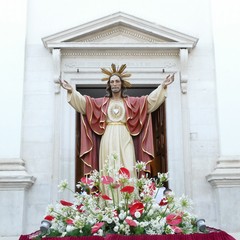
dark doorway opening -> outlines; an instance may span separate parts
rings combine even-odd
[[[157,110],[152,113],[153,132],[155,157],[151,164],[151,169],[152,177],[156,176],[158,172],[165,173],[168,171],[167,156],[167,152],[166,129],[166,118],[165,103],[163,103]],[[83,163],[79,157],[80,153],[80,148],[81,144],[80,139],[81,134],[80,121],[81,118],[80,113],[76,113],[76,135],[75,158],[75,180],[76,184],[84,175],[83,170]],[[81,92],[82,95],[87,95],[93,97],[101,97],[106,94],[105,87],[101,86],[96,86],[92,87],[86,86],[77,86],[77,91]],[[131,96],[138,96],[147,95],[157,87],[148,86],[144,87],[140,87],[133,87],[127,90],[127,94]]]

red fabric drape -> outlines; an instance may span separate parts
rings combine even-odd
[[[45,237],[42,239],[47,240],[105,240],[105,238],[100,236],[84,236],[80,237],[70,236],[68,237]],[[21,235],[19,239],[20,240],[32,240],[35,238],[31,238],[32,234],[28,235]]]
[[[44,238],[44,240],[237,240],[225,232],[224,231],[216,230],[211,230],[211,232],[210,233],[202,234],[204,233],[187,234],[161,235],[129,235],[129,236],[114,234],[110,234],[105,237],[97,236],[93,236],[73,237],[61,237],[63,238],[55,237],[50,238],[48,237]],[[24,235],[20,236],[19,240],[31,240],[31,238],[32,234],[28,235]]]
[[[185,234],[163,235],[132,235],[128,236],[120,235],[110,235],[106,236],[105,240],[236,240],[231,236],[229,235],[225,232],[221,231],[219,232],[214,232],[206,234],[199,233],[191,234]]]
[[[85,96],[86,98],[86,109],[87,107],[86,116],[82,116],[81,127],[81,142],[80,157],[84,163],[84,174],[88,174],[94,169],[98,170],[99,143],[101,135],[104,133],[106,127],[107,111],[109,103],[109,98],[106,97],[102,98],[90,98],[89,96]],[[134,138],[135,151],[136,155],[136,160],[142,161],[148,163],[153,159],[154,153],[153,142],[152,127],[151,116],[147,112],[147,104],[146,95],[141,97],[128,97],[124,98],[124,102],[126,111],[126,125],[130,133]],[[150,165],[147,166],[147,171],[150,171]]]

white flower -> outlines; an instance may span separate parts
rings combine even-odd
[[[153,209],[150,209],[147,215],[150,216],[152,216],[154,212]]]
[[[47,207],[47,214],[49,214],[53,212],[54,210],[54,206],[51,204],[50,203]]]
[[[65,180],[61,181],[59,185],[58,184],[59,192],[63,192],[68,186],[68,182],[65,178]]]
[[[114,217],[113,220],[116,224],[119,222],[119,218],[118,217]]]
[[[182,195],[179,200],[179,203],[182,208],[183,209],[187,209],[192,207],[192,202],[187,196],[183,195]]]
[[[112,157],[115,161],[118,160],[119,157],[117,153],[115,151],[112,155]]]
[[[114,221],[110,218],[108,218],[107,223],[110,224]]]
[[[146,169],[146,163],[141,161],[137,161],[135,167],[138,172],[143,171]]]
[[[160,181],[161,182],[165,182],[169,180],[169,173],[158,173],[158,178]]]
[[[136,211],[134,215],[136,218],[140,218],[141,217],[141,213],[138,211]]]
[[[118,232],[119,228],[119,226],[116,226],[113,228],[114,232]]]
[[[97,235],[102,236],[103,236],[103,231],[104,230],[100,229],[99,228],[98,233]]]
[[[124,225],[122,224],[120,224],[120,229],[123,230],[124,229]]]
[[[126,213],[125,212],[121,212],[119,215],[119,219],[124,220],[126,216]]]
[[[142,221],[144,222],[139,222],[139,226],[144,228],[150,224],[150,222],[146,222]]]
[[[68,232],[70,232],[76,229],[77,228],[72,225],[67,225],[66,230]]]

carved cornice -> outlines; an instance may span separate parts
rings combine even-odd
[[[21,175],[5,176],[5,177],[0,175],[0,191],[3,190],[20,190],[29,189],[34,183],[36,179],[35,177],[27,175]]]
[[[217,165],[213,172],[206,176],[207,181],[214,187],[217,188],[236,187],[240,187],[240,156],[237,160],[234,156],[232,160],[220,159],[217,163]]]
[[[24,161],[21,159],[0,159],[0,190],[22,190],[30,188],[34,183],[36,179],[35,177],[29,175],[26,171]]]
[[[179,52],[170,52],[152,51],[106,51],[67,51],[63,51],[61,55],[65,57],[67,56],[71,57],[80,56],[179,56]]]
[[[25,164],[23,160],[21,159],[0,159],[0,171],[25,171]]]
[[[128,49],[151,50],[172,49],[179,49],[183,48],[188,49],[194,48],[192,43],[169,42],[149,43],[113,43],[85,42],[57,42],[53,42],[48,44],[48,48],[51,50],[56,48],[59,49],[87,49],[92,50],[90,49],[99,50],[100,50],[123,49],[121,50]]]

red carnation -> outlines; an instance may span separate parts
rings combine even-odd
[[[88,184],[90,184],[94,181],[86,177],[82,177],[81,180],[82,183],[90,185]]]
[[[112,177],[108,176],[102,176],[102,178],[101,179],[103,184],[110,184],[114,182],[112,181],[114,181]]]
[[[85,205],[81,204],[77,206],[76,207],[79,213],[80,211],[80,213],[84,212],[81,208]]]
[[[128,219],[126,217],[125,221],[129,226],[136,227],[137,225],[137,224],[134,220]]]
[[[112,200],[109,196],[105,195],[100,196],[105,200]]]
[[[50,216],[52,215],[48,215],[43,219],[50,221],[51,221],[56,217]]]
[[[70,225],[73,225],[73,220],[68,218],[68,219],[65,220],[66,223]]]
[[[116,188],[120,187],[120,184],[118,183],[114,183],[111,185],[113,189],[118,189]]]
[[[161,199],[161,200],[159,204],[161,206],[167,205],[168,204],[168,200],[165,198]]]
[[[180,227],[176,226],[171,226],[172,230],[174,230],[174,234],[175,233],[177,234],[182,233],[182,229]]]
[[[126,186],[122,188],[121,191],[122,192],[129,193],[129,194],[133,192],[134,191],[134,187],[132,186]]]
[[[175,226],[181,223],[182,221],[182,216],[178,214],[169,214],[166,218],[166,220],[167,224]]]
[[[130,173],[128,169],[123,167],[119,169],[119,174],[123,175],[125,177],[126,176],[129,180],[130,176]]]
[[[118,217],[118,213],[117,210],[115,210],[113,211],[114,217]]]
[[[156,185],[155,182],[152,182],[149,188],[152,190],[155,190],[156,189]]]
[[[139,202],[137,202],[133,204],[130,208],[130,213],[132,216],[136,216],[135,215],[136,212],[140,212],[141,215],[144,209],[144,207],[143,203]]]
[[[92,228],[91,233],[93,234],[97,232],[104,224],[104,222],[98,222],[100,223],[96,223]]]
[[[62,200],[60,200],[60,203],[64,206],[72,206],[73,204],[73,203]]]

